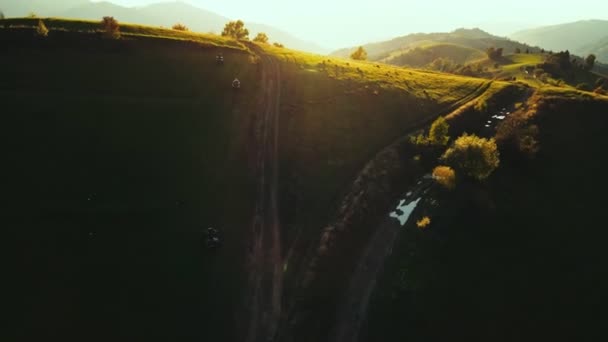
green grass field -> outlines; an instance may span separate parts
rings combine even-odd
[[[456,64],[464,65],[475,60],[485,57],[485,52],[480,50],[456,44],[435,42],[419,42],[415,48],[411,48],[406,51],[396,51],[392,53],[387,57],[381,60],[389,64],[407,66],[415,66],[422,67],[433,62],[436,58],[448,58]]]

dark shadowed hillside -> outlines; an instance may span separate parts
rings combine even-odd
[[[251,50],[256,46],[221,37],[137,25],[121,24],[121,40],[103,40],[98,22],[43,19],[50,31],[45,38],[34,36],[37,19],[9,19],[0,28],[0,41],[7,50],[0,55],[2,64],[0,90],[4,118],[0,148],[5,161],[3,175],[11,181],[3,188],[0,210],[1,225],[14,236],[15,246],[7,251],[17,259],[9,271],[11,293],[19,293],[9,304],[18,322],[8,334],[13,339],[34,340],[50,335],[86,341],[191,338],[200,340],[239,341],[247,305],[247,260],[253,215],[254,172],[260,116],[264,111],[261,80],[265,66]],[[291,289],[299,283],[299,265],[340,198],[369,158],[409,130],[474,97],[488,87],[485,80],[346,61],[262,45],[255,49],[269,55],[281,72],[280,87],[279,155],[282,240],[292,250],[285,260],[285,287]],[[225,244],[217,252],[205,249],[203,231],[209,226],[220,229]],[[243,82],[238,92],[230,86],[236,76]],[[225,63],[218,66],[215,56],[223,52]]]
[[[592,341],[604,331],[608,258],[603,214],[605,203],[606,128],[608,124],[608,80],[599,76],[589,63],[567,51],[549,52],[472,28],[445,33],[415,34],[365,46],[371,61],[362,48],[352,59],[324,56],[291,49],[289,38],[265,26],[247,24],[246,28],[268,32],[271,41],[245,39],[241,23],[229,23],[225,36],[203,32],[213,25],[223,26],[228,19],[178,2],[129,9],[106,2],[58,2],[57,8],[45,7],[42,1],[29,0],[11,8],[28,12],[34,4],[44,10],[35,15],[0,19],[0,147],[1,165],[0,218],[8,265],[2,272],[7,301],[2,302],[10,317],[1,335],[5,341],[201,341],[236,342],[493,341]],[[53,10],[91,20],[44,17]],[[191,29],[167,27],[180,21]],[[287,47],[271,43],[280,36]],[[351,48],[336,53],[348,57]]]
[[[434,224],[427,231],[416,227],[415,221],[407,226],[382,279],[372,308],[365,341],[401,341],[409,339],[416,341],[474,340],[479,341],[528,341],[547,340],[558,341],[589,340],[601,333],[603,317],[596,315],[596,308],[603,300],[608,278],[603,270],[608,264],[603,242],[608,237],[603,222],[603,196],[608,187],[596,177],[603,173],[603,166],[607,161],[603,129],[607,123],[608,97],[598,101],[585,96],[558,94],[551,91],[532,97],[529,110],[513,114],[498,129],[501,166],[493,177],[484,183],[463,182],[452,191],[439,191],[430,195],[438,206],[428,205],[422,207],[416,217],[428,214]],[[531,126],[537,133],[534,156],[524,152],[515,143],[514,126],[529,132]]]

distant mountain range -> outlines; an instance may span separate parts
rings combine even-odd
[[[461,64],[477,58],[485,57],[485,50],[490,47],[503,48],[505,54],[513,53],[517,48],[522,51],[538,52],[541,48],[534,47],[505,38],[492,35],[480,29],[466,29],[462,28],[448,33],[418,33],[399,37],[386,41],[367,44],[363,46],[368,53],[369,59],[397,65],[406,65],[418,67],[432,62],[434,58],[449,57],[455,62]],[[353,47],[332,52],[333,56],[347,57],[357,48]]]
[[[178,22],[187,26],[190,30],[198,32],[212,32],[219,34],[227,22],[232,19],[179,1],[171,2],[162,2],[140,7],[125,7],[109,2],[93,2],[85,0],[0,0],[0,10],[8,17],[25,16],[32,12],[39,16],[47,16],[98,20],[104,16],[113,16],[120,22],[125,22],[156,26],[170,27]],[[246,22],[246,26],[249,30],[252,37],[259,32],[265,32],[273,42],[279,42],[290,48],[319,53],[325,53],[329,51],[314,43],[302,40],[292,35],[274,27],[262,24]]]
[[[520,31],[510,35],[510,38],[556,51],[567,50],[577,55],[585,56],[591,53],[595,54],[598,61],[608,63],[608,20],[587,20],[557,25],[547,26],[526,30]]]

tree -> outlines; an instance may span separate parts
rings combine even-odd
[[[516,48],[515,51],[516,54],[520,54],[521,53],[521,49],[520,48]]]
[[[1,10],[0,12],[0,20],[6,19],[5,18],[4,14]]]
[[[49,31],[46,26],[42,20],[39,20],[38,23],[36,31],[36,34],[41,37],[47,37],[49,32]]]
[[[499,154],[496,143],[494,139],[489,139],[481,138],[475,135],[469,135],[465,133],[455,141],[453,145],[443,154],[442,159],[462,173],[478,180],[486,179],[499,165]]]
[[[261,43],[266,44],[270,41],[269,40],[268,36],[264,33],[260,32],[254,37],[253,41]]]
[[[529,49],[527,48],[525,53],[528,54],[530,53]]]
[[[38,15],[34,12],[29,12],[28,15],[29,18],[36,18],[37,16]]]
[[[596,58],[597,57],[593,54],[590,54],[586,57],[585,62],[585,66],[587,70],[591,70],[594,66]]]
[[[283,44],[276,42],[273,44],[275,47],[282,48],[285,46]]]
[[[249,39],[249,31],[245,28],[244,23],[241,19],[236,21],[231,21],[226,24],[221,34],[222,36],[226,37],[230,37],[239,40],[245,40]]]
[[[449,129],[449,125],[444,117],[439,117],[433,122],[429,131],[429,135],[428,140],[431,145],[442,146],[448,145],[449,137],[448,133]]]
[[[118,21],[112,17],[108,16],[104,16],[101,22],[104,37],[110,39],[119,39],[120,37],[120,27]]]
[[[417,221],[416,223],[417,227],[421,229],[425,229],[431,224],[431,220],[428,216],[424,216],[424,217]]]
[[[367,58],[367,53],[365,49],[361,46],[359,46],[355,52],[354,52],[350,55],[351,59],[356,60],[366,60]]]
[[[455,171],[451,167],[447,166],[436,166],[432,173],[433,179],[438,183],[446,188],[451,190],[455,187],[456,183]]]
[[[178,23],[172,26],[173,31],[174,30],[181,31],[189,31],[188,27],[180,23]]]

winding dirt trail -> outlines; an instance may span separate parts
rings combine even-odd
[[[332,342],[358,342],[360,329],[366,319],[369,303],[378,278],[382,270],[386,260],[390,255],[402,228],[398,221],[387,215],[379,225],[358,261],[357,266],[350,280],[348,288],[338,309],[332,332],[328,340]],[[433,181],[423,178],[408,190],[408,194],[404,196],[408,202],[423,196],[432,185]],[[529,90],[515,101],[526,103],[527,99],[533,94],[533,90]],[[513,112],[516,106],[512,105],[508,109]],[[486,119],[491,119],[490,113]],[[495,129],[495,122],[491,129]]]
[[[343,301],[338,308],[338,313],[332,334],[328,341],[339,342],[357,342],[361,326],[365,319],[370,299],[378,278],[382,270],[386,260],[392,252],[392,248],[400,234],[402,227],[397,220],[386,215],[375,231],[359,261],[351,279]],[[433,183],[427,179],[421,179],[416,185],[409,190],[409,194],[405,196],[409,202],[421,197]]]
[[[260,57],[262,65],[262,75],[260,87],[260,111],[256,125],[256,139],[258,148],[256,152],[256,174],[258,181],[256,193],[255,213],[252,226],[252,238],[249,257],[249,290],[247,303],[249,312],[249,319],[245,341],[251,342],[262,341],[266,342],[274,340],[281,314],[281,302],[283,281],[282,270],[280,227],[278,211],[278,179],[279,175],[278,160],[278,136],[281,94],[280,81],[280,68],[278,63],[252,43],[249,47]]]

